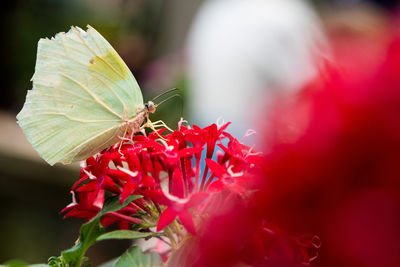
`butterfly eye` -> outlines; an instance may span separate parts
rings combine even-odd
[[[155,106],[154,102],[150,101],[149,102],[145,104],[145,108],[149,111],[147,112],[154,113],[156,109],[156,104]]]

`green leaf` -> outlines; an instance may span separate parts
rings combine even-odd
[[[80,267],[83,262],[87,260],[84,256],[86,252],[89,247],[96,243],[98,237],[105,233],[105,229],[100,222],[100,218],[107,213],[117,211],[127,206],[131,202],[137,199],[143,197],[139,195],[135,195],[129,197],[123,204],[119,204],[119,199],[117,196],[109,198],[105,202],[102,210],[93,218],[87,223],[82,225],[80,231],[80,236],[78,242],[75,246],[70,249],[66,250],[61,253],[63,262],[73,267]]]
[[[100,235],[96,240],[98,241],[112,239],[130,239],[147,238],[156,236],[160,236],[162,234],[157,233],[145,232],[141,232],[129,230],[117,230],[115,231],[110,232]]]
[[[119,197],[117,196],[111,197],[106,200],[104,204],[103,208],[100,213],[91,220],[93,220],[97,219],[109,212],[114,212],[119,210],[125,207],[131,202],[138,199],[144,197],[140,195],[131,195],[133,196],[129,196],[126,201],[122,204],[119,203]]]
[[[117,260],[113,266],[114,267],[145,267],[162,266],[162,262],[160,256],[156,253],[143,253],[139,247],[138,246],[134,246],[129,249]]]
[[[82,262],[85,260],[83,258],[88,248],[96,242],[96,238],[105,232],[105,230],[99,222],[99,218],[95,220],[92,220],[86,224],[82,225],[80,232],[80,237],[78,242],[75,246],[70,249],[66,250],[62,252],[62,258],[68,263],[72,266],[80,267]]]

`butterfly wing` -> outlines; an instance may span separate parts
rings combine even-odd
[[[119,141],[118,137],[123,135],[126,127],[125,120],[134,117],[138,108],[143,108],[143,99],[139,86],[128,68],[120,57],[108,42],[92,27],[88,26],[87,32],[75,26],[67,33],[59,33],[51,39],[41,39],[38,44],[37,60],[33,77],[33,89],[28,91],[24,107],[17,116],[18,122],[30,142],[42,158],[52,165],[57,162],[61,162],[65,164],[88,158],[103,149]]]

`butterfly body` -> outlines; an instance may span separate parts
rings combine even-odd
[[[154,109],[149,109],[149,103],[144,104],[142,95],[138,84],[129,69],[111,45],[92,27],[88,26],[87,32],[75,26],[66,33],[59,33],[52,39],[39,39],[35,72],[32,78],[33,86],[32,90],[28,90],[27,97],[23,108],[17,116],[18,122],[30,142],[42,158],[52,165],[58,162],[66,164],[85,159],[118,142],[127,134],[138,131],[148,115]]]
[[[134,133],[140,130],[141,127],[143,123],[147,118],[148,121],[148,117],[149,113],[154,113],[156,109],[156,105],[151,101],[149,101],[149,102],[145,104],[143,108],[136,111],[136,113],[135,117],[128,119],[130,118],[125,118],[124,122],[124,126],[128,134]]]

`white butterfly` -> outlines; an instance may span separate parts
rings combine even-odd
[[[129,69],[111,45],[92,27],[88,26],[87,32],[76,26],[66,33],[62,32],[50,39],[40,39],[38,44],[37,59],[33,78],[33,89],[28,91],[24,107],[17,116],[18,122],[30,142],[42,158],[52,165],[58,162],[66,164],[85,159],[116,143],[127,134],[138,131],[149,112],[154,113],[156,106],[153,102],[143,103],[143,98],[138,84]]]

